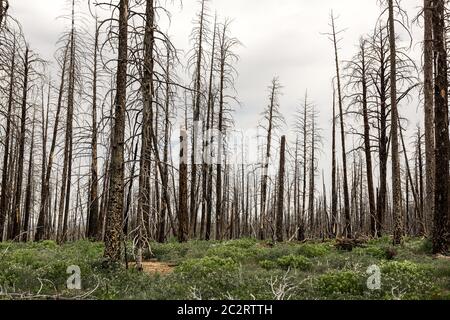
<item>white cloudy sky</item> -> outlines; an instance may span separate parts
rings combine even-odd
[[[333,49],[331,43],[321,33],[328,32],[329,14],[331,9],[339,16],[338,27],[346,29],[341,46],[340,56],[341,60],[350,59],[356,51],[356,46],[361,35],[371,32],[380,13],[379,0],[211,0],[210,8],[217,11],[220,17],[229,17],[234,19],[232,30],[234,35],[245,45],[237,50],[241,60],[238,65],[239,75],[236,87],[243,108],[238,108],[235,116],[237,126],[246,128],[255,126],[261,111],[267,104],[267,87],[274,75],[278,76],[284,87],[280,104],[289,124],[293,121],[292,115],[299,104],[306,90],[320,112],[320,125],[324,129],[325,149],[329,147],[332,100],[331,80],[334,75]],[[66,21],[56,19],[63,12],[67,12],[67,0],[11,0],[11,13],[20,20],[31,45],[47,59],[51,59],[54,51],[56,42]],[[171,5],[170,9],[173,15],[169,32],[178,48],[185,50],[189,49],[189,35],[191,31],[193,17],[199,8],[197,0],[183,0],[183,6]],[[417,115],[417,102],[408,106],[402,106],[401,114],[410,118],[410,128],[414,129],[420,119]],[[422,2],[418,0],[403,0],[403,4],[408,10],[411,17],[416,15]],[[419,43],[421,39],[421,31],[416,27],[414,48],[418,57]],[[326,151],[322,160],[323,167],[329,166]]]

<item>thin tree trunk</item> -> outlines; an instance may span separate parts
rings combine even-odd
[[[29,229],[32,206],[31,199],[32,201],[33,169],[33,156],[34,148],[35,142],[34,144],[35,130],[35,116],[33,116],[32,130],[31,137],[31,142],[29,156],[29,161],[27,177],[26,193],[25,194],[24,219],[21,238],[23,242],[26,242],[29,237]]]
[[[9,171],[10,143],[12,138],[11,137],[12,111],[13,101],[14,87],[14,83],[16,59],[16,41],[14,37],[13,42],[13,53],[11,59],[10,76],[9,91],[8,104],[7,119],[5,137],[5,143],[3,161],[2,178],[1,187],[0,210],[0,243],[3,239],[3,236],[5,224],[6,217],[8,212],[9,192],[8,179]]]
[[[444,0],[435,0],[433,14],[433,30],[434,38],[436,63],[435,82],[435,132],[436,150],[435,203],[433,239],[433,253],[447,254],[448,249],[448,233],[449,187],[449,133],[448,110],[448,93],[447,54],[445,44],[445,22],[444,17],[445,5]]]
[[[341,127],[341,143],[343,167],[343,180],[344,202],[344,216],[345,220],[344,231],[344,236],[348,238],[352,237],[351,227],[350,208],[350,203],[348,183],[347,168],[347,159],[346,148],[345,135],[344,122],[343,103],[341,87],[340,70],[339,66],[338,51],[334,16],[332,15],[331,20],[332,18],[333,39],[335,54],[336,75],[337,81],[338,99],[339,111]]]
[[[129,15],[128,0],[120,0],[119,17],[119,35],[118,60],[116,92],[114,126],[112,134],[112,144],[111,161],[109,173],[109,196],[107,208],[107,215],[105,239],[105,256],[109,262],[118,262],[121,258],[121,246],[122,224],[124,201],[124,148],[125,122],[127,82],[128,38],[128,19]]]
[[[390,74],[391,100],[391,133],[392,155],[392,181],[393,203],[394,233],[394,244],[398,245],[402,242],[403,232],[403,220],[401,200],[401,181],[400,168],[399,145],[398,139],[399,129],[399,118],[397,104],[397,68],[395,30],[395,24],[393,0],[388,0],[389,8],[389,32],[390,54],[390,65],[391,69]]]
[[[276,221],[276,238],[278,242],[283,242],[283,231],[284,197],[284,192],[285,170],[285,159],[286,141],[286,137],[282,136],[281,140],[280,159],[278,182],[277,210]]]
[[[425,120],[425,146],[426,168],[426,185],[425,208],[425,213],[426,221],[431,221],[434,211],[434,206],[435,202],[434,191],[435,184],[434,180],[435,176],[435,147],[434,116],[433,77],[433,52],[434,48],[433,35],[433,0],[424,0],[424,76],[424,98]],[[428,230],[427,229],[423,231],[427,234]],[[426,228],[429,224],[425,224]]]
[[[24,66],[24,72],[23,87],[22,102],[21,123],[19,137],[19,145],[17,174],[15,188],[15,192],[13,208],[13,228],[12,233],[10,238],[13,240],[20,240],[19,238],[21,226],[21,201],[22,193],[24,157],[25,142],[26,130],[26,126],[28,95],[28,87],[30,67],[30,54],[29,49],[27,46],[25,51]]]
[[[44,240],[47,227],[46,229],[46,222],[50,212],[49,209],[50,204],[49,200],[50,194],[50,181],[56,146],[60,116],[65,83],[65,76],[67,64],[67,56],[69,49],[69,42],[65,49],[60,84],[58,101],[57,108],[53,130],[52,142],[49,155],[46,171],[44,184],[41,187],[41,199],[40,208],[36,233],[35,238],[36,241]]]
[[[99,229],[99,199],[98,190],[99,186],[98,169],[98,163],[97,138],[98,134],[97,129],[97,74],[98,56],[99,34],[99,30],[97,20],[96,21],[96,28],[94,44],[94,54],[93,85],[92,116],[92,142],[91,177],[88,211],[88,228],[87,237],[92,240],[98,239]]]

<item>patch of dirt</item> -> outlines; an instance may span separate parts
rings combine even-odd
[[[165,275],[173,272],[174,268],[175,267],[168,264],[154,261],[147,261],[142,263],[144,273],[151,274],[151,275],[158,274]]]
[[[438,255],[435,256],[436,258],[437,259],[450,261],[450,256]]]

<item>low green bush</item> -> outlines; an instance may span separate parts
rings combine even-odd
[[[296,270],[306,271],[311,269],[313,265],[311,261],[306,257],[298,255],[290,255],[278,259],[277,264],[281,267],[285,269],[298,269]]]
[[[278,268],[278,264],[274,261],[270,260],[263,260],[258,262],[261,268],[268,270],[272,270]]]
[[[216,256],[210,256],[200,259],[191,259],[183,262],[178,266],[176,267],[175,271],[179,273],[189,274],[189,275],[194,277],[198,276],[200,277],[208,275],[214,273],[229,273],[236,272],[239,268],[238,264],[234,260],[230,258],[223,259]]]
[[[299,246],[297,250],[297,254],[304,256],[309,258],[320,257],[324,256],[328,254],[332,251],[332,247],[328,244],[303,244]]]
[[[364,291],[363,278],[362,274],[354,271],[333,271],[322,275],[317,278],[315,285],[320,295],[332,299],[339,299],[355,297],[362,295]]]
[[[388,246],[375,246],[371,245],[367,247],[361,247],[353,249],[353,253],[363,256],[365,255],[373,257],[382,260],[392,260],[397,254],[396,249]]]
[[[408,261],[398,262],[397,260],[392,262],[382,263],[381,267],[382,279],[382,289],[385,299],[409,299],[407,300],[423,299],[430,297],[436,294],[436,289],[432,275],[432,271],[428,267]]]

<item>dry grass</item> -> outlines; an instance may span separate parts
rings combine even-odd
[[[158,274],[165,275],[173,272],[174,268],[175,267],[165,263],[151,261],[147,261],[142,263],[143,269],[144,272],[151,275]]]

